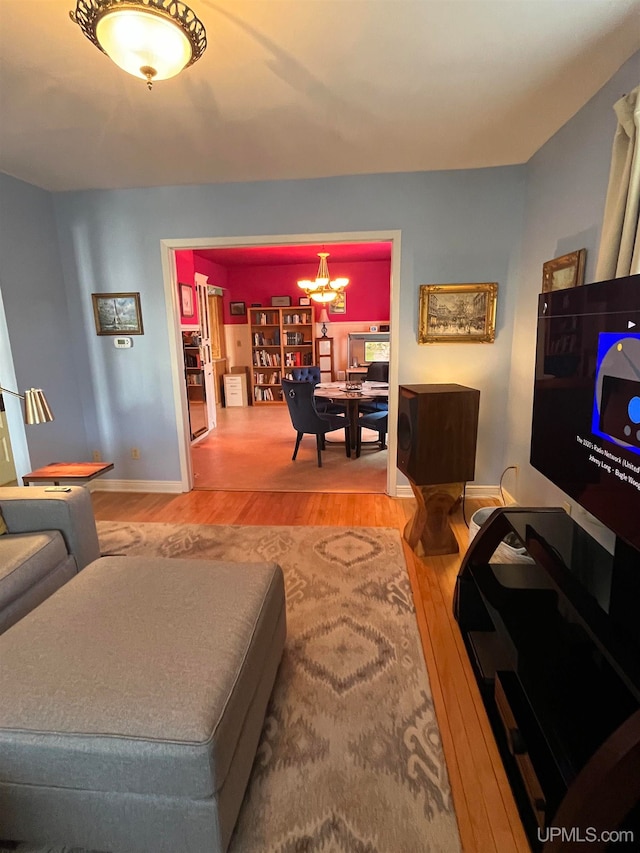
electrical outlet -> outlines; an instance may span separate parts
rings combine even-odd
[[[102,461],[101,456],[101,452],[98,450],[94,450],[92,454],[92,461],[98,463]]]
[[[141,459],[140,458],[140,451],[137,447],[132,447],[131,450],[131,458],[135,460]]]

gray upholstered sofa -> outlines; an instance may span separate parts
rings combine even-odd
[[[82,487],[70,487],[69,491],[54,491],[46,487],[0,487],[0,511],[10,533],[0,536],[0,634],[14,624],[100,555],[97,532],[89,492]]]
[[[43,845],[57,844],[123,853],[225,853],[244,797],[287,633],[283,570],[274,563],[232,563],[198,559],[110,556],[84,562],[97,545],[93,515],[81,519],[91,500],[42,490],[0,490],[0,504],[10,529],[6,553],[15,554],[11,538],[23,536],[28,513],[60,532],[67,554],[58,539],[51,570],[58,576],[75,575],[0,635],[0,838]],[[23,607],[36,598],[25,598],[29,584],[24,582]]]

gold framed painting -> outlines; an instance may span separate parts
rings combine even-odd
[[[584,277],[586,254],[586,249],[583,248],[543,263],[543,271],[542,292],[547,292],[575,287],[584,284]]]
[[[139,292],[121,292],[119,293],[91,293],[97,335],[121,335],[125,333],[129,335],[144,335]]]
[[[493,343],[495,339],[496,310],[498,283],[473,283],[442,285],[420,285],[418,343]]]

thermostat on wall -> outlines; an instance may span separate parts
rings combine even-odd
[[[114,344],[116,348],[132,348],[132,339],[129,337],[114,337]]]

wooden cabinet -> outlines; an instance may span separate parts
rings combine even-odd
[[[314,364],[314,307],[305,307],[268,308],[249,308],[249,318],[252,350],[251,385],[253,402],[257,405],[283,402],[281,384],[282,376],[287,374],[289,368]]]
[[[316,339],[316,365],[320,368],[321,376],[321,382],[333,382],[335,377],[334,358],[334,342],[332,337],[323,336]]]

